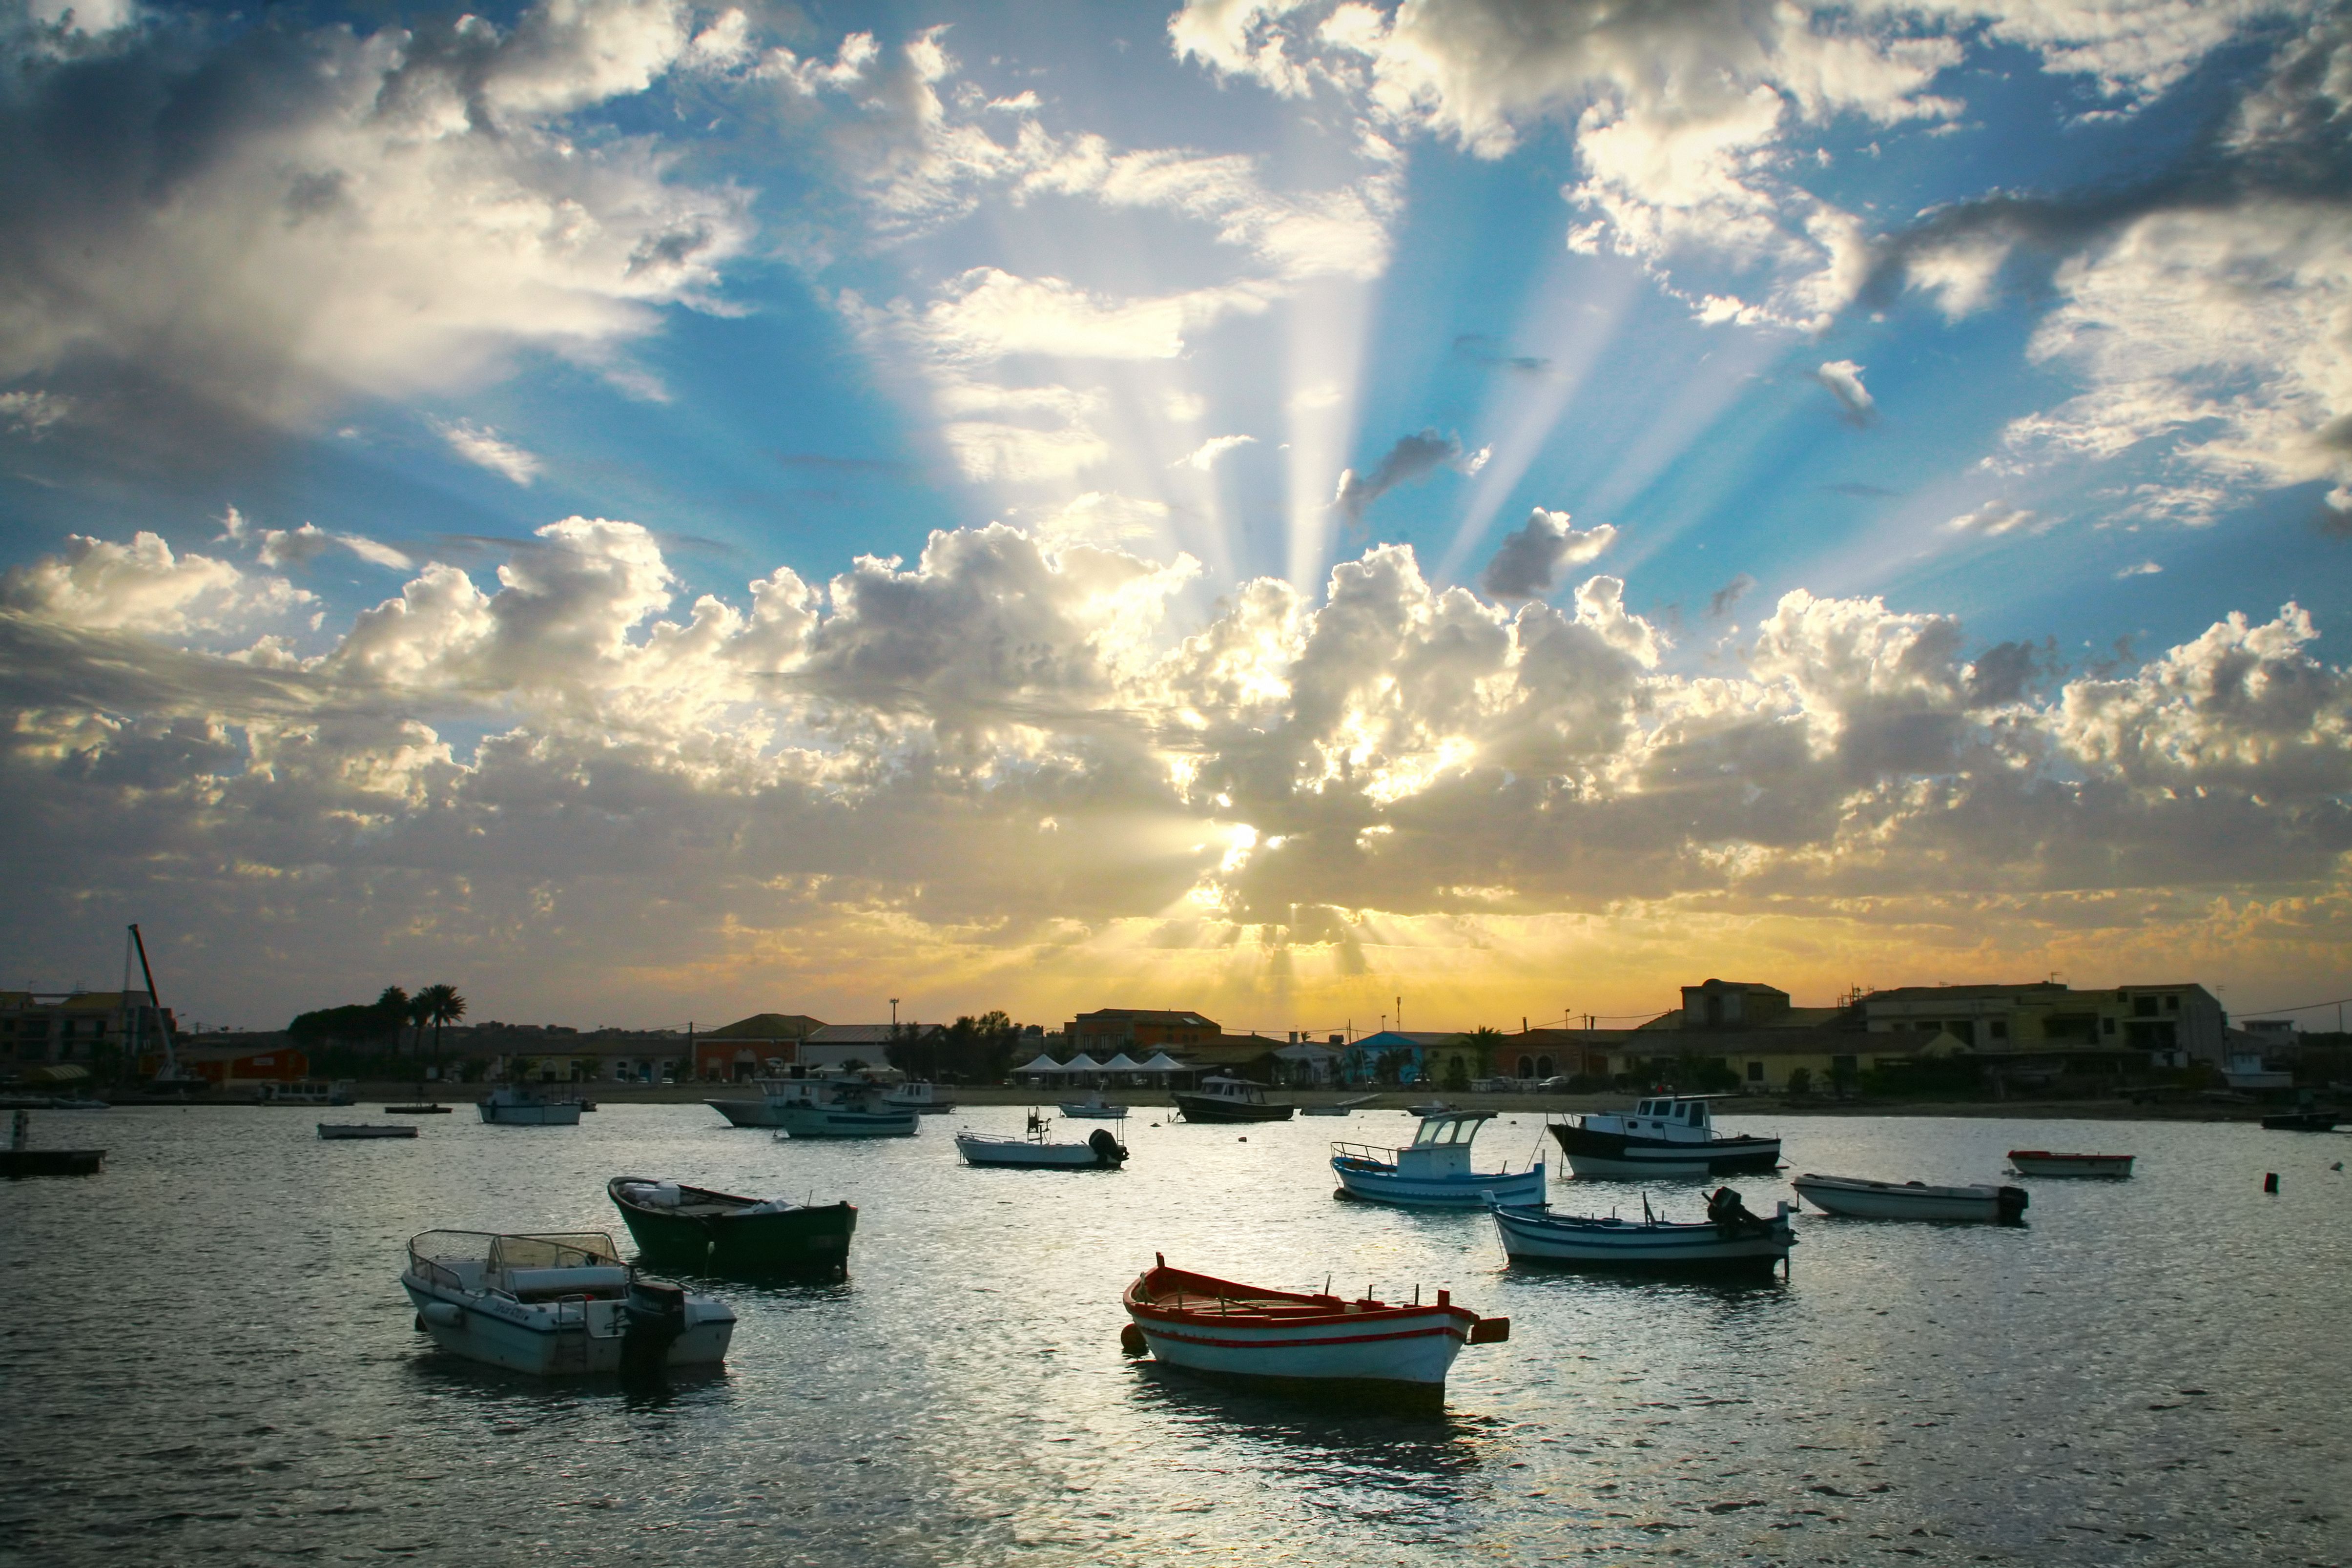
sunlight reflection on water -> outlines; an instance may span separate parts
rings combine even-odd
[[[0,1546],[37,1563],[468,1554],[477,1560],[1129,1563],[1561,1560],[1843,1561],[1895,1550],[1932,1560],[2032,1563],[2333,1562],[2347,1552],[2352,1379],[2339,1344],[2348,1245],[2343,1141],[2229,1126],[1807,1118],[1736,1120],[1788,1136],[1793,1169],[1990,1181],[2008,1146],[2127,1147],[2142,1163],[2129,1184],[2036,1183],[2025,1228],[1914,1226],[1807,1217],[1787,1283],[1729,1289],[1508,1268],[1485,1219],[1332,1201],[1325,1140],[1395,1141],[1411,1124],[1393,1112],[1245,1130],[1134,1122],[1127,1171],[1068,1174],[962,1168],[947,1136],[956,1123],[1017,1131],[1019,1107],[930,1119],[913,1141],[782,1145],[695,1108],[612,1105],[573,1130],[488,1128],[453,1115],[411,1143],[319,1143],[299,1111],[121,1110],[68,1124],[114,1151],[101,1178],[10,1184],[0,1250],[12,1300],[0,1361],[11,1413]],[[728,1371],[651,1395],[504,1377],[429,1352],[395,1286],[405,1237],[429,1226],[623,1231],[602,1187],[619,1170],[667,1173],[730,1190],[854,1200],[863,1212],[846,1285],[714,1288],[742,1317]],[[1280,1286],[1436,1289],[1515,1321],[1511,1342],[1464,1353],[1442,1419],[1340,1413],[1203,1384],[1118,1353],[1117,1293],[1156,1250],[1187,1268]],[[1556,1205],[1638,1213],[1639,1186],[1555,1183]],[[1492,1125],[1481,1158],[1524,1164],[1540,1127],[1528,1115]],[[1692,1218],[1697,1188],[1652,1185],[1653,1202]],[[1774,1177],[1738,1183],[1756,1208],[1794,1194]]]

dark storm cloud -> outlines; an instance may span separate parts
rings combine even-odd
[[[1360,521],[1368,506],[1398,485],[1417,479],[1462,457],[1464,451],[1458,438],[1426,428],[1417,434],[1401,437],[1369,475],[1359,478],[1352,469],[1343,472],[1334,502],[1350,521]]]

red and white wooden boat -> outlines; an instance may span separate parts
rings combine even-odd
[[[2120,1178],[2130,1177],[2136,1156],[2126,1154],[2061,1152],[2034,1150],[2011,1150],[2008,1156],[2013,1168],[2021,1175],[2053,1177],[2099,1177]]]
[[[1502,1342],[1509,1337],[1507,1318],[1482,1318],[1439,1290],[1433,1303],[1403,1305],[1284,1291],[1225,1281],[1169,1267],[1162,1256],[1129,1287],[1123,1301],[1132,1321],[1121,1336],[1126,1349],[1192,1372],[1297,1393],[1375,1398],[1383,1402],[1442,1409],[1445,1374],[1465,1344]]]

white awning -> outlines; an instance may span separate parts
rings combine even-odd
[[[1017,1073],[1029,1073],[1039,1074],[1056,1073],[1066,1070],[1049,1055],[1041,1051],[1039,1055],[1030,1062],[1013,1070]]]
[[[1122,1051],[1102,1065],[1104,1071],[1136,1071],[1146,1070],[1141,1064],[1133,1060]]]
[[[1156,1053],[1152,1058],[1139,1065],[1138,1070],[1160,1072],[1190,1070],[1181,1063],[1177,1061],[1163,1050]]]
[[[1081,1053],[1071,1059],[1062,1070],[1073,1072],[1087,1072],[1105,1070],[1104,1065],[1085,1053]]]

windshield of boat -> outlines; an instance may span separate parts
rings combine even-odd
[[[1423,1121],[1413,1142],[1416,1147],[1466,1142],[1473,1140],[1486,1117],[1465,1117],[1432,1118]]]

